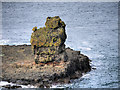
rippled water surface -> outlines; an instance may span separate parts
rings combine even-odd
[[[35,2],[37,3],[2,3],[2,22],[3,26],[2,35],[2,39],[0,40],[0,44],[7,45],[5,44],[13,45],[26,44],[30,44],[30,39],[32,31],[32,28],[35,26],[39,27],[43,27],[47,17],[50,16],[60,16],[61,19],[66,23],[66,27],[67,39],[65,43],[66,47],[70,47],[74,49],[75,50],[80,50],[81,52],[82,53],[86,55],[92,60],[91,64],[93,68],[97,68],[89,72],[79,79],[73,80],[71,84],[63,85],[59,85],[58,87],[80,88],[117,88],[119,83],[118,78],[118,3],[111,2],[103,3],[83,2],[70,2],[72,3],[64,2],[57,2],[49,3],[51,2],[46,3],[40,2],[41,3]]]

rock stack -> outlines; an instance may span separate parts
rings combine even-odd
[[[54,16],[56,17],[47,17],[45,25],[47,27],[45,27],[38,29],[36,28],[38,27],[34,27],[33,30],[32,28],[33,32],[31,36],[31,44],[35,57],[35,63],[37,64],[41,63],[45,63],[53,61],[56,61],[54,60],[58,61],[62,60],[67,61],[67,56],[65,50],[65,45],[64,43],[67,37],[65,31],[65,26],[66,26],[64,22],[61,20],[59,16]]]
[[[57,16],[53,17],[48,17],[45,24],[47,26],[39,29],[36,27],[33,28],[33,32],[31,36],[31,45],[25,45],[12,46],[6,45],[2,46],[2,55],[3,53],[2,60],[2,76],[0,76],[0,79],[4,80],[2,81],[7,81],[15,83],[20,84],[28,85],[29,84],[39,87],[50,87],[52,84],[57,83],[70,83],[70,80],[78,78],[82,76],[82,73],[85,73],[91,70],[90,61],[90,59],[86,56],[80,53],[80,51],[75,51],[69,48],[65,48],[65,44],[64,43],[66,39],[65,27],[65,23]],[[32,46],[32,49],[34,50],[31,50],[31,46]],[[35,64],[34,62],[35,59]],[[9,85],[8,88],[10,87]]]

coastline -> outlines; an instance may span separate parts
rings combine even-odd
[[[26,85],[30,84],[42,88],[40,87],[45,87],[49,88],[52,84],[57,83],[70,83],[71,78],[72,79],[76,79],[81,77],[83,72],[84,73],[85,73],[91,70],[91,66],[89,64],[90,61],[88,57],[80,53],[80,51],[75,51],[69,48],[66,48],[65,50],[69,58],[68,57],[68,61],[65,62],[61,61],[55,61],[54,63],[42,64],[35,64],[34,61],[34,56],[31,49],[31,45],[16,45],[18,46],[13,45],[0,45],[1,46],[2,46],[2,56],[1,54],[2,60],[2,77],[0,77],[2,81],[6,81],[15,83],[20,84]]]

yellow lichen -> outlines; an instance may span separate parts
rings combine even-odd
[[[37,29],[36,25],[35,28],[34,26],[32,30],[34,31],[38,30]]]
[[[32,48],[35,52],[35,54],[38,54],[42,56],[39,56],[39,62],[47,62],[52,60],[52,56],[58,52],[58,51],[62,49],[63,48],[59,48],[61,44],[62,45],[65,41],[66,37],[65,30],[65,23],[61,20],[59,16],[54,16],[56,17],[48,17],[45,24],[46,27],[41,28],[37,29],[37,27],[34,27],[32,30],[34,31],[31,36],[31,40],[30,40]],[[44,56],[44,55],[48,55],[49,56]]]
[[[56,16],[54,17],[48,17],[45,24],[47,28],[53,28],[54,29],[60,26],[61,24],[62,26],[62,22],[63,23],[59,17],[60,16]]]
[[[60,46],[61,42],[61,39],[60,38],[56,40],[58,41],[55,43],[54,42],[54,46]]]

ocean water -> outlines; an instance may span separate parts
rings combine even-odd
[[[67,38],[65,43],[67,48],[68,47],[69,47],[75,50],[80,50],[81,52],[82,53],[86,55],[92,60],[91,65],[94,68],[96,68],[84,75],[80,78],[75,80],[71,80],[71,84],[57,85],[53,85],[53,87],[74,88],[119,88],[118,71],[118,19],[118,3],[116,2],[63,2],[38,2],[32,3],[26,2],[5,2],[3,3],[2,4],[2,31],[1,33],[2,39],[0,39],[0,44],[3,45],[15,45],[30,44],[30,39],[33,27],[37,25],[38,28],[46,26],[44,24],[48,16],[60,16],[60,18],[64,21],[66,25],[66,28]]]

